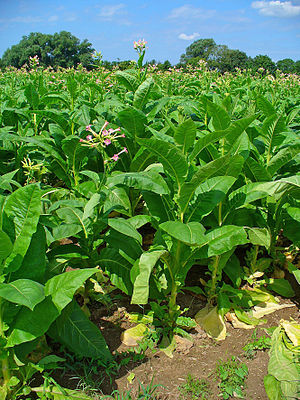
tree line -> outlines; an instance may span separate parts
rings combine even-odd
[[[13,67],[20,68],[28,62],[29,57],[38,56],[40,65],[44,67],[51,66],[55,68],[59,66],[64,68],[75,67],[79,64],[88,69],[95,68],[95,63],[93,57],[94,50],[91,43],[86,39],[82,41],[67,31],[62,31],[53,35],[36,32],[23,37],[19,43],[6,50],[3,56],[0,60],[0,67],[15,66]],[[295,73],[300,74],[300,60],[294,61],[289,58],[280,60],[276,63],[266,55],[258,55],[253,58],[249,57],[245,52],[235,49],[231,49],[224,45],[219,45],[211,38],[195,40],[191,45],[187,47],[185,53],[181,55],[180,60],[176,67],[186,68],[191,65],[196,66],[200,60],[205,60],[209,69],[217,69],[221,73],[234,71],[236,68],[257,70],[263,68],[273,74],[278,69],[285,73]],[[108,69],[116,68],[125,69],[130,66],[131,61],[102,61],[102,65]],[[148,64],[156,64],[158,69],[164,71],[172,67],[172,65],[168,60],[161,62],[152,59]]]

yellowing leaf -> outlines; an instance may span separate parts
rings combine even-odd
[[[139,324],[134,327],[126,330],[122,333],[121,338],[122,343],[128,346],[136,346],[138,343],[138,341],[142,340],[147,330],[147,326],[143,324]]]
[[[226,336],[226,327],[223,318],[218,313],[216,307],[212,308],[208,305],[202,309],[196,314],[195,319],[197,323],[205,330],[208,335],[218,341],[225,340]]]

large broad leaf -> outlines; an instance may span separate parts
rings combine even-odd
[[[108,190],[108,194],[104,204],[103,212],[105,213],[109,212],[113,210],[120,210],[126,215],[131,215],[131,205],[130,200],[127,193],[125,189],[121,187],[113,187]]]
[[[147,119],[145,115],[142,111],[138,110],[133,107],[129,107],[124,110],[118,113],[118,117],[121,123],[121,126],[127,130],[134,138],[136,138],[143,135],[145,131],[145,126],[147,123]]]
[[[292,287],[289,282],[285,279],[273,279],[272,282],[271,282],[267,285],[268,289],[270,289],[274,291],[282,296],[287,297],[294,297],[295,295],[295,293]]]
[[[139,85],[139,81],[137,77],[137,71],[132,69],[131,70],[121,71],[117,71],[116,74],[117,79],[120,84],[124,86],[130,91],[135,92],[135,91]]]
[[[8,257],[12,250],[13,250],[13,246],[9,237],[6,233],[1,230],[0,231],[0,262]]]
[[[11,275],[11,280],[15,280],[23,278],[30,279],[44,284],[44,278],[46,267],[46,235],[45,230],[42,224],[38,223],[37,227],[37,231],[33,235],[29,247],[26,253],[21,266],[18,270]]]
[[[215,176],[230,175],[235,176],[227,169],[231,169],[235,173],[234,169],[239,167],[239,171],[244,161],[242,157],[238,155],[232,156],[228,154],[228,155],[212,161],[202,167],[200,167],[189,182],[184,183],[179,192],[179,196],[178,203],[180,207],[182,215],[185,213],[190,203],[194,196],[195,192],[199,185],[207,179],[211,178]]]
[[[223,130],[225,130],[230,124],[230,117],[227,113],[225,109],[217,104],[210,101],[206,99],[205,101],[206,103],[208,113],[212,116],[212,122],[213,126],[216,131]]]
[[[134,282],[133,291],[131,302],[133,304],[147,304],[149,295],[149,281],[152,270],[160,257],[166,253],[166,249],[161,249],[157,250],[153,249],[146,252],[141,255],[138,266],[138,273]]]
[[[292,160],[294,157],[300,153],[300,143],[298,144],[291,145],[280,150],[276,155],[271,158],[271,160],[268,165],[267,169],[268,173],[272,176],[282,167]]]
[[[196,222],[183,223],[179,221],[168,221],[160,224],[160,228],[176,239],[188,245],[193,246],[201,246],[208,242],[204,234],[205,230],[203,226],[200,223]]]
[[[264,376],[264,384],[265,390],[268,396],[269,400],[284,400],[283,395],[281,388],[281,383],[272,375],[269,374]]]
[[[134,95],[133,103],[134,104],[132,105],[138,109],[143,109],[150,95],[154,82],[153,78],[150,77],[145,80],[137,89]]]
[[[159,162],[161,162],[164,167],[165,171],[169,173],[176,181],[179,188],[184,179],[187,173],[188,165],[186,160],[183,154],[178,147],[170,143],[152,138],[150,139],[139,139],[138,142],[140,145],[145,147],[152,153],[156,156]]]
[[[87,357],[95,359],[100,359],[105,363],[112,361],[112,356],[101,332],[97,326],[90,321],[74,300],[63,312],[51,327],[49,332],[52,337],[60,342],[77,355],[83,357]]]
[[[269,117],[265,120],[261,129],[261,134],[265,139],[267,146],[267,165],[269,164],[271,157],[272,151],[275,147],[281,145],[284,140],[286,136],[282,134],[286,129],[285,122],[283,117],[275,114]]]
[[[201,221],[202,218],[210,213],[220,202],[224,200],[226,194],[230,188],[236,180],[234,177],[228,176],[223,176],[221,177],[215,177],[208,180],[199,185],[195,192],[195,200],[188,209],[189,214],[188,217],[188,221],[192,220]]]
[[[194,143],[196,135],[196,126],[193,120],[192,119],[188,119],[178,126],[175,131],[174,138],[177,143],[182,146],[183,153],[186,154],[188,150]]]
[[[272,104],[264,97],[262,95],[258,95],[256,100],[257,104],[257,106],[264,114],[264,115],[268,117],[273,115],[276,114],[276,111]]]
[[[6,261],[5,265],[7,273],[13,272],[19,269],[30,244],[32,236],[35,233],[40,215],[41,209],[41,191],[36,183],[18,189],[10,195],[4,205],[4,212],[6,216],[14,222],[15,230],[15,240],[12,251]]]
[[[88,155],[89,151],[87,147],[81,145],[80,140],[80,138],[75,136],[67,136],[62,142],[62,149],[64,153],[68,158],[70,168],[74,169],[79,167],[80,163],[83,159],[85,157]]]
[[[129,221],[124,219],[125,218],[112,218],[108,219],[108,225],[112,228],[121,233],[127,236],[131,237],[135,239],[141,244],[142,242],[142,237],[137,231],[130,223]]]
[[[52,301],[50,296],[48,296],[40,303],[36,305],[33,311],[25,307],[20,310],[15,319],[11,325],[12,331],[8,338],[7,346],[10,347],[33,340],[43,335],[49,328],[53,321],[57,318],[60,313]]]
[[[45,296],[51,296],[53,302],[57,308],[60,312],[68,304],[72,301],[75,291],[90,277],[98,271],[95,267],[90,269],[84,269],[68,271],[54,277],[47,281],[45,288]]]
[[[113,285],[124,292],[125,294],[130,295],[132,292],[132,284],[130,276],[130,272],[132,265],[123,257],[119,253],[115,248],[108,248],[101,250],[99,260],[98,258],[98,263],[101,269],[105,271],[108,275]]]
[[[31,83],[28,85],[27,85],[24,91],[25,96],[28,102],[33,109],[35,109],[38,107],[39,103],[39,95],[35,88],[35,86]]]
[[[270,353],[269,354],[270,358],[268,366],[268,373],[276,378],[281,384],[281,389],[285,398],[297,398],[299,385],[300,375],[299,370],[296,359],[296,355],[290,350],[285,346],[283,339],[284,332],[283,332],[281,327],[277,327],[274,332],[272,336]]]
[[[200,153],[200,152],[210,144],[224,138],[227,140],[228,144],[233,144],[235,141],[245,130],[256,118],[255,114],[250,116],[239,120],[231,124],[228,128],[224,130],[206,134],[206,135],[198,139],[190,156],[191,161],[195,159]]]
[[[245,229],[242,227],[232,225],[224,226],[223,227],[217,228],[210,232],[205,236],[209,246],[208,251],[208,257],[219,255],[228,251],[239,245],[242,245],[248,243],[247,235]]]
[[[145,171],[143,172],[130,172],[122,173],[110,176],[107,180],[107,185],[110,187],[122,184],[128,187],[132,187],[136,189],[150,191],[159,194],[169,194],[169,189],[166,183],[159,173],[152,171]]]
[[[269,249],[271,243],[271,239],[270,232],[265,228],[247,228],[247,231],[250,243],[254,245],[263,246],[267,249]]]
[[[40,398],[44,398],[45,395],[54,400],[92,400],[95,398],[93,397],[87,396],[86,394],[78,390],[73,390],[69,389],[61,388],[57,385],[52,387],[49,384],[46,388],[45,386],[31,388],[32,391],[36,393],[39,397]]]
[[[266,168],[260,163],[251,157],[248,157],[246,161],[245,162],[246,176],[252,180],[250,181],[258,182],[269,181],[273,178],[272,177]]]
[[[29,309],[33,310],[35,306],[39,303],[44,300],[45,296],[44,291],[44,286],[38,283],[28,279],[22,279],[7,283],[0,283],[0,296],[10,302],[28,307]]]

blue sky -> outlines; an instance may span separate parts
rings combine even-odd
[[[63,30],[69,31],[80,39],[88,39],[96,50],[101,51],[105,60],[135,59],[136,55],[132,45],[134,40],[143,39],[148,40],[147,60],[155,59],[160,62],[167,59],[173,63],[177,63],[181,55],[194,40],[201,38],[213,38],[217,44],[224,44],[231,48],[244,51],[250,56],[267,53],[274,61],[285,58],[300,59],[300,0],[249,1],[243,0],[186,0],[130,0],[126,1],[120,0],[107,1],[93,0],[0,0],[0,57],[8,47],[19,42],[23,35],[27,35],[31,32],[53,33]]]

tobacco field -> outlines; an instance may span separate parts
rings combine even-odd
[[[1,374],[0,399],[154,399],[175,398],[151,384],[135,395],[106,392],[106,397],[98,390],[78,390],[58,379],[70,365],[93,365],[93,373],[103,376],[101,384],[112,381],[121,367],[129,373],[128,382],[138,382],[130,367],[141,363],[148,353],[156,352],[168,363],[174,362],[181,344],[192,343],[194,332],[200,332],[212,343],[226,343],[230,325],[249,337],[245,327],[259,328],[268,314],[274,311],[268,365],[264,379],[265,399],[296,399],[299,394],[299,364],[300,328],[295,305],[299,294],[300,200],[300,103],[299,76],[277,73],[243,71],[221,74],[207,69],[204,62],[186,71],[174,68],[162,73],[153,66],[143,67],[144,48],[140,48],[139,61],[127,70],[106,71],[100,64],[90,72],[84,69],[41,69],[33,58],[29,67],[20,69],[8,68],[0,73],[0,334]],[[122,303],[124,326],[108,335],[100,317],[96,319],[97,309],[106,310],[107,316],[117,301]],[[110,346],[109,336],[121,334],[124,350],[120,353]],[[295,319],[280,320],[276,313],[288,303]],[[203,392],[196,397],[179,392],[177,399],[217,399]],[[222,393],[221,398],[243,397],[241,389]],[[202,304],[193,312],[187,298]],[[153,381],[160,383],[158,374]]]

